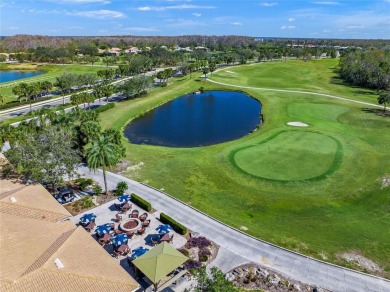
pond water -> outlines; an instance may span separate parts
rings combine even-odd
[[[45,73],[46,72],[38,71],[0,71],[0,83],[12,81],[21,79],[26,78],[37,76]]]
[[[134,120],[126,126],[124,133],[130,142],[137,144],[144,144],[174,147],[192,147],[205,146],[224,142],[236,139],[245,136],[256,128],[260,123],[260,119],[261,105],[259,101],[241,92],[223,91],[209,91],[201,94],[191,94],[182,96],[159,107]]]

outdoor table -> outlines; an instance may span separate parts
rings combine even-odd
[[[126,211],[130,209],[130,204],[127,202],[120,208],[124,211]]]
[[[96,226],[95,222],[91,221],[93,222],[87,223],[89,224],[85,226],[85,229],[90,232],[91,232],[92,229]]]
[[[165,241],[168,242],[170,241],[170,238],[169,233],[166,233],[161,236],[160,237],[160,241],[163,242]]]
[[[107,241],[111,239],[111,237],[109,233],[103,233],[105,234],[101,237],[100,238],[99,240],[103,241]]]

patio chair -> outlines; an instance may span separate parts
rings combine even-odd
[[[122,221],[123,218],[121,218],[123,217],[118,214],[115,215],[116,221],[116,222],[120,223],[118,222]]]
[[[119,229],[116,229],[115,232],[115,234],[120,234],[125,233]]]
[[[132,208],[132,204],[128,205],[130,204],[126,203],[121,207],[121,212],[124,213],[126,213],[128,211]]]
[[[142,227],[146,228],[149,227],[151,220],[149,219],[150,220],[146,220],[142,223]]]
[[[147,214],[146,212],[144,213],[143,214],[139,216],[140,221],[142,221],[142,222],[146,220],[148,216],[148,212]]]
[[[85,230],[88,232],[91,232],[96,225],[95,222],[90,222],[89,224],[85,226]]]
[[[131,214],[131,218],[138,218],[139,212],[138,210],[133,210]]]
[[[119,258],[118,257],[120,254],[115,250],[113,250],[113,254],[112,254],[115,258]]]
[[[155,246],[159,244],[159,240],[157,239],[156,241],[152,236],[151,241],[153,246]]]
[[[121,210],[121,204],[118,204],[114,203],[114,206],[117,211]]]
[[[169,243],[173,243],[173,239],[174,235],[173,233],[169,240]]]
[[[137,234],[142,235],[145,233],[145,228],[141,227],[141,228],[137,230]]]

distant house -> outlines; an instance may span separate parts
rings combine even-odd
[[[140,49],[136,47],[132,47],[127,49],[123,52],[126,54],[135,54],[142,53],[142,49],[141,51]]]
[[[118,48],[112,47],[114,48],[104,50],[102,49],[98,49],[98,53],[101,55],[110,56],[119,56],[121,52],[121,50],[122,49]]]
[[[188,47],[182,47],[176,46],[175,49],[176,52],[180,51],[181,52],[193,52],[193,50]]]
[[[199,46],[195,47],[195,50],[200,50],[206,52],[208,52],[208,48],[203,46]]]
[[[16,179],[2,179],[0,191],[0,276],[0,291],[121,291],[125,292],[138,290],[139,285],[81,226],[77,227],[67,219],[72,215],[55,200],[51,194],[40,184],[26,185]],[[0,152],[0,174],[6,159]]]

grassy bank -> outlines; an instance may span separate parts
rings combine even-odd
[[[339,255],[346,252],[355,251],[379,264],[383,271],[376,274],[389,277],[390,265],[390,252],[389,187],[382,187],[382,178],[390,176],[390,135],[384,134],[390,130],[390,118],[381,116],[376,110],[366,109],[361,105],[323,97],[292,93],[251,90],[244,90],[262,102],[265,122],[259,130],[235,141],[200,148],[170,148],[126,143],[127,159],[134,165],[144,163],[138,168],[130,168],[122,174],[160,189],[236,228],[246,227],[249,234],[299,252],[335,263],[357,268],[354,264],[345,262]],[[268,86],[316,91],[306,80],[316,83],[320,92],[354,98],[354,91],[365,89],[351,88],[332,82],[334,75],[332,62],[314,62],[310,65],[294,62],[273,63],[233,68],[228,71],[240,70],[242,77],[228,81],[232,84],[245,79],[246,84],[266,87],[261,79],[257,78],[264,66],[289,66],[293,69],[302,64],[311,68],[304,80],[297,77],[294,82],[288,78],[283,82],[270,82]],[[122,129],[129,120],[171,99],[203,86],[207,89],[221,89],[225,87],[187,77],[175,80],[173,84],[165,88],[157,89],[147,97],[123,102],[112,110],[100,114],[104,127]],[[285,124],[291,121],[300,121],[310,125],[306,128],[291,127]],[[275,69],[274,79],[282,78],[283,74]],[[356,96],[364,100],[373,99],[368,94]],[[222,79],[217,72],[213,78]],[[328,72],[324,79],[323,70]],[[319,178],[311,180],[314,175]]]

